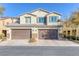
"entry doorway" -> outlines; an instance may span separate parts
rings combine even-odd
[[[6,38],[7,35],[7,30],[2,30],[2,32]]]

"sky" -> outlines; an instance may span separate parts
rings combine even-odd
[[[46,10],[50,12],[56,12],[62,15],[62,19],[64,20],[70,16],[72,12],[73,12],[78,9],[79,9],[79,3],[1,3],[0,6],[3,6],[5,8],[4,15],[2,16],[6,17],[7,16],[11,17],[15,17],[20,15],[24,13],[29,13],[34,10],[37,9],[41,8]]]

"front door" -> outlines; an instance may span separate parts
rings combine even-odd
[[[6,38],[7,35],[7,30],[2,30],[2,32]]]

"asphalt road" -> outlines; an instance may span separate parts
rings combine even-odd
[[[61,46],[62,47],[58,46],[0,46],[0,56],[79,56],[79,47],[75,46],[73,47],[69,47],[71,46],[67,47]]]

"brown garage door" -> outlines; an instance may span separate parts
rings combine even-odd
[[[31,38],[31,30],[29,29],[13,29],[12,32],[12,39],[27,39]]]
[[[58,29],[41,29],[37,32],[39,32],[39,39],[58,39]]]

